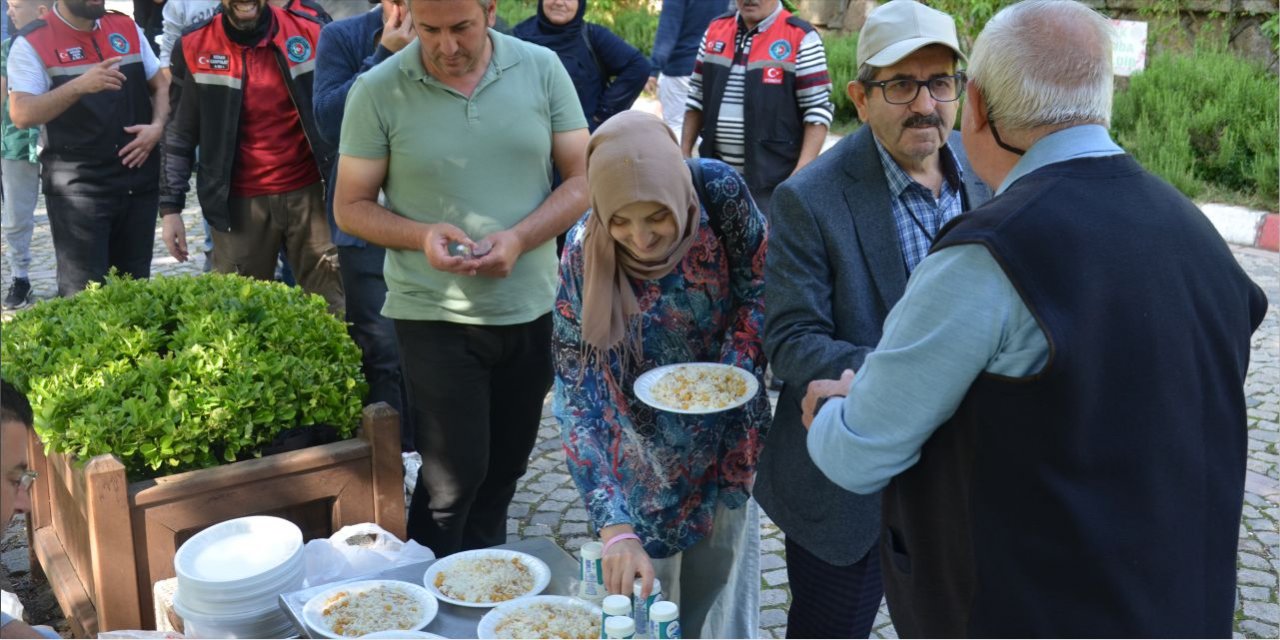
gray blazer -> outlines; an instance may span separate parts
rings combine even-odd
[[[878,538],[880,526],[880,496],[859,496],[835,485],[820,472],[808,456],[800,404],[810,380],[837,379],[845,368],[858,369],[879,341],[887,314],[904,293],[907,275],[887,183],[869,126],[863,126],[778,187],[773,197],[766,270],[764,348],[776,376],[785,382],[760,460],[754,495],[773,521],[795,542],[828,563],[845,567],[861,558]],[[989,200],[991,193],[969,166],[958,133],[952,133],[948,144],[962,163],[966,211]]]

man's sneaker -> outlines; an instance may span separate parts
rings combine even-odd
[[[14,278],[10,287],[3,301],[3,308],[12,310],[23,308],[31,304],[31,286],[28,278]]]

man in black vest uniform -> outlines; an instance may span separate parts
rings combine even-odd
[[[859,493],[885,488],[881,556],[891,616],[901,636],[1229,637],[1232,632],[1238,523],[1241,517],[1247,443],[1244,390],[1251,338],[1268,305],[1204,215],[1172,187],[1144,170],[1108,136],[1112,87],[1110,26],[1104,18],[1076,1],[1029,0],[1001,11],[985,28],[970,57],[969,99],[963,118],[963,139],[974,169],[990,185],[1000,185],[995,199],[946,226],[885,323],[884,337],[854,377],[812,383],[804,400],[810,456],[834,482]]]
[[[681,142],[684,157],[690,157],[700,136],[699,156],[722,160],[743,174],[757,206],[767,217],[773,189],[781,182],[819,155],[834,112],[829,97],[831,88],[822,41],[815,28],[789,12],[778,0],[736,0],[737,9],[714,19],[708,27],[698,51],[688,93]]]
[[[126,15],[106,10],[102,0],[59,0],[50,15],[25,27],[10,49],[8,64],[11,118],[19,129],[43,125],[41,157],[43,186],[57,261],[58,294],[69,297],[114,268],[140,279],[150,275],[159,183],[159,153],[152,153],[161,137],[169,109],[168,82],[140,28]]]

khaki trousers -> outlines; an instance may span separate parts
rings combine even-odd
[[[229,203],[231,230],[227,233],[213,228],[214,244],[212,257],[214,269],[220,273],[233,273],[268,281],[274,278],[278,254],[282,246],[299,285],[307,292],[320,295],[326,300],[330,313],[344,319],[345,296],[339,272],[338,252],[332,241],[326,214],[322,184],[318,182],[301,189],[290,192],[245,198],[231,197]]]

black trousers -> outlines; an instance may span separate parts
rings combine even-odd
[[[366,404],[385,402],[401,414],[401,451],[414,451],[413,416],[405,410],[403,382],[394,322],[380,314],[387,292],[383,271],[385,248],[370,244],[363,247],[353,246],[338,246],[339,268],[345,294],[345,311],[350,335],[362,351],[362,370],[369,385],[369,392],[365,400]]]
[[[144,279],[149,277],[157,222],[158,191],[109,196],[63,195],[46,191],[46,205],[56,257],[58,294],[64,298],[78,293],[91,281],[101,281],[112,267],[135,278]]]
[[[432,549],[440,557],[461,551],[506,543],[506,514],[520,477],[524,474],[537,437],[544,399],[552,382],[551,317],[549,313],[530,323],[504,326],[481,326],[432,321],[394,321],[400,348],[402,371],[416,428],[415,445],[423,460],[408,517],[408,537]]]
[[[830,564],[806,550],[788,537],[785,541],[787,571],[792,600],[788,615],[786,638],[868,638],[884,593],[879,558],[879,544],[873,544],[867,554],[850,566],[839,566]]]

